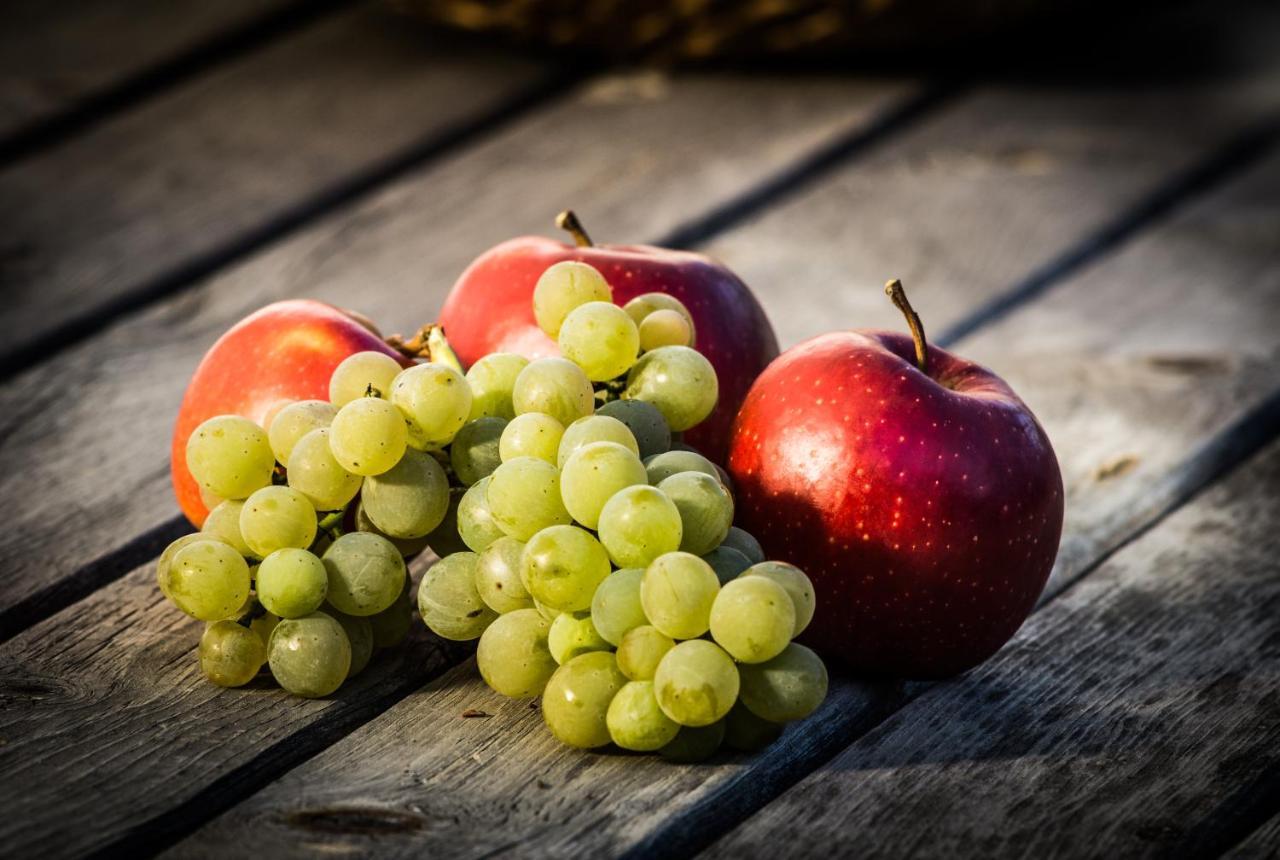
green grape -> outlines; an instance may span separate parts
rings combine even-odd
[[[486,628],[480,638],[476,656],[477,665],[483,679],[494,691],[511,698],[523,698],[541,695],[557,666],[549,650],[548,641],[550,625],[535,609],[518,609],[498,617]]]
[[[315,540],[317,529],[316,511],[306,496],[295,489],[284,486],[269,486],[256,491],[246,501],[240,513],[239,527],[244,540],[257,556],[264,558],[271,553],[282,548],[307,548]]]
[[[203,621],[214,621],[231,617],[248,599],[251,582],[247,563],[234,548],[219,540],[197,540],[178,549],[169,561],[166,594],[177,607],[189,615]]]
[[[661,413],[655,406],[640,400],[613,400],[600,407],[595,414],[617,419],[627,426],[637,443],[639,456],[645,459],[667,451],[671,444],[671,431]]]
[[[581,367],[590,380],[600,382],[610,380],[626,372],[635,362],[639,353],[640,340],[636,325],[625,311],[608,301],[595,301],[580,305],[570,312],[563,322],[558,335],[558,343],[563,355]]]
[[[655,694],[662,709],[669,717],[682,725],[697,726],[709,725],[725,717],[738,697],[740,683],[738,670],[730,656],[716,644],[701,638],[679,643],[664,656],[659,664],[654,677]]]
[[[476,588],[476,568],[478,556],[472,552],[460,552],[443,558],[426,571],[421,581],[418,594],[419,612],[427,626],[440,637],[456,641],[467,641],[477,639],[498,615],[483,602]]]
[[[294,445],[287,466],[288,485],[306,496],[317,510],[328,511],[343,509],[360,491],[363,479],[345,469],[333,455],[330,445],[330,429],[322,428],[310,432]]]
[[[501,463],[499,451],[500,439],[507,423],[505,419],[494,417],[483,417],[465,424],[455,437],[450,448],[450,461],[456,475],[463,484],[469,486],[492,473]]]
[[[226,687],[238,687],[246,684],[254,678],[266,661],[266,649],[264,643],[254,631],[231,620],[221,620],[208,625],[200,639],[198,654],[201,668],[205,676],[216,685]]]
[[[700,472],[682,472],[663,480],[658,486],[671,500],[679,511],[682,522],[681,550],[699,555],[706,554],[721,544],[733,520],[734,506],[732,497],[718,479]]]
[[[549,623],[553,622],[562,613],[558,610],[552,608],[534,599],[534,607],[541,617]]]
[[[614,743],[624,749],[644,752],[655,751],[672,742],[680,731],[680,725],[668,717],[658,705],[652,681],[629,681],[615,695],[608,708],[606,721],[610,736]]]
[[[302,618],[281,620],[274,628],[267,647],[269,664],[272,674],[283,689],[295,695],[311,698],[328,696],[337,690],[346,678],[352,661],[351,644],[341,624],[328,614],[318,611]]]
[[[350,665],[346,675],[348,679],[356,676],[365,668],[371,659],[374,648],[374,639],[370,618],[352,616],[329,607],[324,611],[338,621],[347,636],[351,651]]]
[[[644,466],[634,452],[614,442],[593,442],[575,451],[569,458],[560,474],[560,492],[566,509],[575,520],[590,529],[597,528],[601,512],[605,504],[615,493],[629,486],[648,484]]]
[[[647,352],[666,346],[690,346],[692,339],[692,328],[687,319],[675,311],[663,309],[652,312],[638,326],[639,343],[641,350]]]
[[[350,473],[366,477],[381,474],[391,469],[401,460],[407,447],[407,429],[400,411],[387,401],[371,397],[363,397],[349,403],[341,408],[329,429],[329,440],[331,452],[339,464]]]
[[[674,640],[651,625],[644,625],[632,629],[623,636],[617,652],[618,665],[625,675],[632,680],[653,680],[658,665],[667,652],[675,646]]]
[[[530,593],[537,601],[559,612],[574,612],[589,609],[596,589],[610,573],[611,567],[605,550],[589,532],[572,525],[555,525],[537,532],[526,544],[522,558],[523,578]]]
[[[626,633],[635,628],[647,624],[640,598],[640,584],[644,571],[639,568],[618,570],[608,576],[597,588],[591,602],[591,613],[593,624],[603,639],[615,647],[620,645]]]
[[[646,616],[654,627],[675,639],[693,639],[703,635],[709,628],[711,607],[720,588],[719,582],[709,565],[699,557],[684,552],[672,552],[659,557],[646,570],[641,582],[641,600]]]
[[[659,556],[679,549],[683,529],[680,513],[672,501],[658,488],[645,485],[634,485],[618,491],[605,503],[598,520],[599,538],[615,564],[624,567],[646,567]]]
[[[533,307],[535,318],[540,328],[552,338],[556,338],[566,317],[578,306],[593,301],[612,302],[612,290],[599,271],[587,263],[575,261],[561,261],[547,268],[536,283],[533,295]]]
[[[202,533],[208,537],[215,538],[232,546],[243,556],[250,558],[257,556],[244,540],[240,530],[239,518],[244,505],[244,501],[228,500],[220,503],[209,512],[201,528]]]
[[[473,399],[472,391],[465,377],[456,370],[444,364],[429,363],[414,366],[400,373],[391,387],[391,402],[400,410],[408,424],[410,443],[419,450],[448,444],[471,415]]]
[[[507,534],[495,518],[488,501],[488,490],[493,476],[482,479],[470,487],[462,497],[458,507],[457,520],[458,532],[465,547],[475,552],[481,552],[495,541]]]
[[[721,588],[713,604],[710,619],[710,631],[714,640],[736,660],[745,663],[762,663],[778,655],[789,644],[795,624],[795,610],[791,599],[782,586],[763,576],[749,576],[732,580]]]
[[[282,619],[272,613],[264,611],[250,622],[250,629],[256,633],[265,646],[269,643],[271,634]]]
[[[404,585],[394,603],[385,610],[368,617],[370,624],[374,647],[387,648],[400,644],[409,634],[412,624],[412,597],[411,593],[412,579],[406,574]]]
[[[469,549],[463,540],[458,527],[458,513],[461,502],[465,495],[470,489],[451,487],[448,508],[441,524],[426,537],[427,544],[437,556],[442,557]],[[479,499],[483,501],[484,493],[480,492]]]
[[[674,297],[666,293],[654,292],[640,295],[630,300],[624,305],[624,309],[631,317],[634,323],[639,326],[651,315],[656,312],[666,310],[674,311],[683,317],[689,328],[690,333],[688,346],[693,346],[696,340],[696,330],[692,316],[684,304]]]
[[[660,410],[673,431],[687,430],[703,421],[714,409],[718,396],[718,383],[714,368],[702,354],[691,348],[680,346],[665,346],[644,354],[628,373],[627,386],[622,397],[650,402]]]
[[[329,398],[333,406],[339,409],[351,402],[370,394],[380,398],[387,398],[394,379],[404,370],[400,362],[386,353],[375,351],[362,351],[350,355],[337,365],[329,380]]]
[[[578,419],[565,430],[561,439],[556,460],[558,467],[563,468],[572,454],[586,445],[601,441],[616,442],[639,456],[639,447],[631,431],[619,420],[596,414]]]
[[[778,655],[767,662],[741,665],[741,694],[743,704],[759,717],[778,724],[803,719],[817,709],[825,698],[828,686],[828,674],[825,666],[816,653],[802,645],[791,643]]]
[[[270,484],[275,466],[275,459],[266,432],[252,421],[239,416],[224,415],[209,419],[198,426],[189,438],[185,448],[187,468],[201,487],[223,499],[245,499],[255,491]]]
[[[748,568],[742,575],[763,576],[773,580],[787,592],[793,603],[795,611],[795,625],[791,637],[796,637],[806,628],[812,619],[816,608],[816,600],[812,583],[805,573],[793,565],[783,562],[770,561],[756,564]]]
[[[287,548],[275,551],[266,557],[259,567],[256,585],[258,599],[268,611],[282,618],[298,618],[316,611],[324,601],[328,586],[328,576],[324,563],[312,553],[301,549]]]
[[[682,450],[670,450],[644,460],[648,477],[648,482],[656,486],[669,477],[684,472],[699,472],[720,479],[715,465],[702,455],[692,451]]]
[[[762,563],[765,559],[765,554],[758,541],[749,533],[738,527],[734,526],[729,529],[721,546],[735,549],[742,553],[752,565]]]
[[[279,463],[287,466],[291,453],[297,442],[313,430],[329,427],[337,413],[336,407],[331,403],[319,400],[305,400],[290,403],[277,412],[268,424],[268,438],[276,459]]]
[[[449,479],[444,469],[431,454],[409,449],[394,467],[383,473],[365,479],[361,499],[361,509],[378,530],[391,537],[409,539],[424,537],[440,525],[445,516],[449,502]]]
[[[541,413],[531,412],[517,416],[504,427],[499,443],[500,461],[505,462],[521,457],[532,457],[543,460],[553,465],[557,464],[559,446],[565,429],[556,419]]]
[[[374,534],[363,532],[351,532],[341,536],[324,552],[323,561],[328,576],[327,599],[338,611],[357,616],[371,616],[393,605],[403,586],[406,570],[403,557],[387,539]]]
[[[710,552],[705,554],[701,557],[711,566],[722,586],[728,582],[736,578],[750,566],[750,562],[740,551],[723,544]]]
[[[510,421],[515,415],[512,399],[512,393],[517,375],[530,362],[526,357],[512,353],[492,353],[481,358],[467,371],[466,378],[473,395],[472,405],[469,420],[473,421],[483,417],[497,417]]]
[[[754,714],[739,701],[733,707],[724,722],[725,730],[725,744],[731,748],[743,752],[756,752],[770,745],[781,736],[784,726],[764,719]]]
[[[181,536],[173,541],[165,548],[157,559],[156,572],[157,583],[163,595],[172,600],[169,581],[172,558],[183,548],[193,543],[212,540],[219,542],[224,542],[220,536],[199,532]]]
[[[213,493],[203,486],[198,487],[201,502],[208,511],[227,500]]]
[[[554,736],[563,743],[574,747],[588,749],[607,745],[611,740],[607,725],[607,712],[613,698],[627,681],[618,668],[613,654],[606,651],[595,651],[578,656],[558,668],[547,683],[542,696],[542,710],[545,721]]]
[[[387,539],[393,544],[403,557],[408,559],[420,553],[428,547],[428,536],[406,539],[390,536],[377,527],[369,518],[364,509],[363,500],[356,505],[355,512],[355,520],[356,530],[376,534]]]
[[[679,733],[673,741],[661,749],[659,753],[664,759],[678,763],[697,763],[711,758],[719,749],[725,737],[725,723],[721,721],[708,726],[698,727],[681,727]]]
[[[568,524],[572,519],[562,500],[560,471],[553,464],[531,457],[520,457],[508,461],[499,466],[489,478],[485,495],[494,522],[509,536],[526,541],[539,531],[550,526]]]
[[[479,554],[476,570],[476,588],[482,600],[492,609],[501,614],[533,607],[533,600],[522,581],[522,558],[525,545],[516,539],[504,536],[494,541]]]
[[[535,360],[522,370],[517,378],[513,391],[513,408],[517,415],[534,412],[550,415],[564,427],[581,417],[592,414],[594,407],[594,390],[590,381],[581,368],[565,358],[554,357]]]
[[[548,639],[548,647],[556,663],[562,665],[580,654],[596,651],[612,651],[611,645],[598,632],[593,624],[590,612],[563,612],[552,621]]]

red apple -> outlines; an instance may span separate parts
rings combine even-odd
[[[739,523],[754,533],[770,556],[802,567],[814,581],[818,612],[802,638],[829,656],[864,675],[932,679],[961,673],[993,655],[1015,632],[1033,608],[1054,563],[1062,528],[1064,497],[1061,473],[1049,440],[1030,410],[997,375],[978,365],[926,344],[922,329],[895,280],[887,289],[908,316],[915,338],[886,331],[835,332],[816,337],[786,352],[758,377],[737,417],[728,464],[738,491]]]
[[[462,273],[445,302],[439,320],[460,359],[468,366],[490,352],[507,351],[535,357],[559,354],[557,345],[540,330],[532,312],[532,296],[537,280],[550,265],[565,260],[581,260],[599,269],[613,289],[618,305],[646,292],[666,292],[687,305],[696,325],[697,349],[705,354],[717,372],[721,399],[709,419],[684,435],[687,441],[722,463],[733,418],[753,380],[778,353],[776,337],[759,303],[741,280],[721,264],[703,255],[643,245],[591,245],[574,218],[562,216],[561,224],[570,228],[580,244],[575,246],[544,237],[528,236],[510,240],[485,252]]]
[[[244,318],[219,338],[202,359],[186,390],[173,435],[171,455],[171,474],[179,505],[190,521],[199,528],[208,512],[198,486],[186,467],[185,452],[188,437],[201,422],[220,414],[238,414],[262,424],[269,413],[284,402],[305,399],[328,400],[328,381],[336,365],[355,352],[374,350],[385,352],[408,366],[410,360],[384,342],[366,318],[317,301],[295,300],[274,303]]]

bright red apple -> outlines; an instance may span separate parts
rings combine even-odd
[[[575,235],[576,246],[544,237],[528,236],[510,240],[485,252],[463,272],[446,300],[439,321],[462,362],[468,366],[489,352],[506,351],[537,357],[558,354],[558,347],[539,329],[532,312],[532,295],[538,279],[548,266],[563,260],[581,260],[599,269],[613,289],[618,305],[646,292],[667,292],[688,306],[696,327],[697,347],[716,368],[721,396],[714,412],[705,422],[685,434],[686,441],[723,463],[733,417],[755,378],[778,353],[776,336],[761,307],[746,285],[723,265],[701,254],[639,245],[593,245],[569,212],[559,221]]]
[[[1065,497],[1059,467],[1047,436],[1027,406],[992,371],[926,344],[920,323],[895,280],[887,289],[910,322],[914,337],[883,331],[836,332],[816,337],[782,354],[755,382],[736,420],[728,465],[738,491],[738,522],[756,535],[770,556],[800,565],[813,578],[818,612],[803,639],[860,674],[925,679],[948,677],[974,667],[996,652],[1025,620],[1047,580],[1059,546]]]
[[[248,316],[224,333],[205,355],[187,387],[172,438],[171,474],[179,505],[190,521],[199,528],[208,512],[197,485],[186,466],[185,453],[187,438],[200,423],[219,414],[238,414],[260,423],[277,405],[302,398],[328,400],[328,382],[335,366],[352,353],[369,350],[383,351],[408,365],[411,360],[386,344],[366,318],[317,301],[295,300],[274,303]]]

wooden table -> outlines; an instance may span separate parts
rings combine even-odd
[[[1266,4],[1176,6],[1150,27],[1097,37],[1059,74],[884,75],[583,71],[481,49],[356,2],[87,0],[74,6],[16,0],[0,30],[0,513],[0,854],[11,857],[115,855],[693,856],[1275,856],[1280,849],[1280,56],[1280,14]],[[163,602],[151,572],[156,552],[185,529],[168,487],[168,435],[186,379],[209,343],[244,313],[284,296],[311,296],[360,308],[392,330],[431,320],[457,274],[481,249],[520,232],[548,232],[554,212],[572,204],[599,238],[692,246],[721,257],[758,291],[785,345],[836,326],[900,326],[878,285],[901,276],[936,339],[1004,374],[1045,423],[1062,463],[1069,501],[1061,555],[1040,607],[1010,644],[986,665],[948,683],[871,685],[837,676],[824,708],[763,753],[680,767],[650,757],[578,753],[555,744],[528,703],[503,700],[484,687],[467,652],[420,634],[328,700],[297,700],[264,685],[225,691],[203,681],[193,656],[199,629]],[[1186,61],[1172,71],[1122,62],[1136,37]]]

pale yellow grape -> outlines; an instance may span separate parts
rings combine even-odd
[[[466,379],[472,392],[473,397],[469,421],[484,417],[496,417],[510,420],[515,416],[512,397],[515,381],[521,371],[530,362],[526,357],[512,353],[492,353],[481,358],[467,370]]]
[[[530,412],[515,417],[504,428],[499,441],[499,455],[502,463],[521,457],[535,457],[556,466],[558,459],[558,452],[565,428],[554,418],[542,413]]]
[[[574,520],[591,529],[597,528],[602,509],[614,494],[629,486],[647,484],[647,472],[635,452],[614,442],[593,442],[575,451],[566,462],[560,477],[560,492],[566,509]]]
[[[767,577],[785,589],[792,600],[795,612],[795,625],[791,635],[793,639],[805,629],[812,620],[816,607],[816,600],[813,584],[806,574],[796,566],[784,562],[770,561],[756,564],[746,569],[741,576],[760,576]]]
[[[718,397],[718,382],[714,368],[702,354],[691,348],[682,346],[665,346],[645,353],[629,371],[623,397],[649,402],[659,409],[673,431],[686,431],[702,421],[714,410]]]
[[[189,615],[200,620],[213,621],[231,617],[243,606],[249,596],[250,576],[247,563],[231,546],[219,540],[198,540],[180,548],[171,558],[168,568],[168,596],[177,607]]]
[[[345,469],[334,456],[331,450],[328,427],[311,431],[293,446],[287,466],[287,477],[289,486],[304,494],[317,510],[326,511],[338,510],[346,506],[360,491],[363,479]]]
[[[391,606],[374,615],[368,616],[375,648],[385,648],[392,647],[403,641],[408,635],[412,626],[412,597],[411,593],[412,579],[406,575],[404,586]]]
[[[647,352],[663,346],[690,346],[692,341],[692,328],[688,320],[677,311],[662,308],[650,314],[638,325],[638,334],[640,349]]]
[[[501,614],[533,607],[533,600],[523,582],[522,563],[524,544],[516,539],[504,536],[490,544],[479,554],[476,570],[476,587],[481,598],[490,608]]]
[[[338,364],[330,378],[329,387],[330,401],[337,409],[372,392],[373,396],[384,398],[388,396],[392,382],[404,368],[397,360],[385,353],[374,351],[362,351],[349,356]]]
[[[450,446],[450,462],[456,476],[461,483],[468,486],[491,474],[501,462],[499,450],[501,437],[506,425],[506,419],[495,417],[483,417],[467,423],[455,436]]]
[[[591,615],[594,627],[605,641],[614,646],[618,646],[627,632],[637,627],[647,624],[640,598],[640,584],[644,571],[640,569],[622,569],[609,574],[597,588],[592,598]]]
[[[208,536],[215,537],[232,546],[244,557],[257,557],[245,541],[240,531],[239,517],[244,505],[244,501],[228,500],[219,504],[210,511],[201,527],[201,531]]]
[[[256,491],[246,501],[240,513],[239,526],[244,540],[257,556],[264,558],[276,550],[290,547],[304,549],[310,546],[315,539],[317,530],[316,510],[306,496],[297,490],[286,486],[269,486]]]
[[[749,576],[732,580],[721,588],[713,604],[710,617],[710,631],[713,639],[737,661],[745,663],[761,663],[778,655],[789,644],[795,624],[795,610],[791,599],[782,586],[764,576]]]
[[[411,367],[401,372],[392,385],[390,400],[402,413],[409,426],[409,442],[420,450],[449,443],[466,422],[471,414],[473,399],[472,391],[465,377],[452,367],[437,363],[428,363]]]
[[[573,612],[589,609],[595,590],[610,573],[611,567],[605,550],[589,532],[572,525],[555,525],[537,532],[526,544],[522,557],[523,579],[530,593],[538,602],[561,612]]]
[[[565,319],[572,310],[581,305],[591,301],[611,302],[612,290],[600,272],[589,264],[577,261],[561,261],[547,268],[536,283],[533,295],[533,307],[535,318],[540,328],[552,338],[556,338]]]
[[[726,535],[734,517],[734,503],[731,495],[718,478],[699,472],[681,472],[661,481],[658,486],[671,500],[679,511],[682,523],[681,550],[701,556],[718,547]]]
[[[640,340],[637,327],[625,311],[610,302],[598,301],[583,304],[572,310],[564,320],[558,334],[558,343],[564,356],[582,368],[589,379],[599,382],[615,378],[626,372],[636,360],[639,354]]]
[[[674,740],[659,751],[663,759],[678,763],[696,763],[711,758],[718,750],[725,738],[725,721],[719,721],[708,726],[698,727],[683,726]]]
[[[612,651],[611,645],[601,636],[593,625],[590,612],[564,612],[557,616],[552,622],[548,640],[548,646],[555,662],[562,665],[580,654],[596,651]]]
[[[680,729],[680,725],[668,717],[659,707],[654,691],[654,684],[650,681],[629,681],[615,695],[607,711],[606,721],[612,741],[623,749],[644,752],[656,751],[674,740]]]
[[[267,648],[269,665],[273,675],[282,688],[295,695],[312,698],[327,696],[336,691],[347,677],[352,657],[351,645],[346,633],[339,622],[326,613],[316,612],[302,618],[281,620],[274,628]]]
[[[620,444],[639,456],[640,450],[635,437],[627,426],[618,419],[598,414],[579,419],[565,429],[561,438],[556,458],[557,467],[563,468],[570,456],[585,445],[595,442],[608,441]]]
[[[406,451],[408,434],[404,418],[396,407],[384,400],[364,396],[342,407],[328,430],[330,447],[335,459],[348,472],[367,477],[388,471],[400,461]]]
[[[781,736],[784,728],[782,724],[769,721],[754,714],[739,699],[725,719],[725,744],[733,749],[744,752],[756,752],[770,745]]]
[[[551,416],[564,426],[593,412],[595,397],[591,382],[580,367],[567,359],[559,357],[537,359],[524,368],[517,377],[513,393],[513,408],[517,415],[533,412],[543,413]]]
[[[326,600],[338,610],[351,615],[364,616],[374,615],[390,607],[395,601],[403,587],[406,570],[403,558],[395,547],[386,538],[366,532],[350,532],[339,537],[324,553],[323,560],[328,579]]]
[[[656,486],[667,478],[682,472],[700,472],[719,479],[718,471],[713,463],[702,455],[692,451],[682,450],[670,450],[644,460],[650,483]]]
[[[282,618],[295,618],[305,616],[319,609],[325,600],[328,586],[328,577],[325,566],[317,556],[303,549],[288,548],[275,551],[266,557],[259,566],[255,585],[258,599],[269,612]]]
[[[624,305],[624,309],[631,317],[637,326],[641,325],[646,318],[656,312],[666,310],[673,311],[681,315],[689,326],[690,334],[689,346],[693,346],[696,341],[696,330],[691,313],[683,303],[670,294],[658,292],[653,292],[640,295],[630,300]]]
[[[195,542],[210,540],[226,542],[221,536],[202,532],[198,532],[181,536],[168,544],[157,559],[156,572],[157,583],[162,593],[171,599],[170,590],[170,575],[172,558],[183,548]]]
[[[222,620],[210,624],[203,633],[199,645],[198,652],[201,668],[206,677],[215,684],[225,687],[239,687],[252,680],[266,661],[266,648],[258,634],[234,621]]]
[[[617,651],[618,665],[625,675],[632,680],[652,680],[658,666],[665,654],[675,646],[675,641],[651,625],[642,625],[632,629],[624,635]]]
[[[361,509],[373,524],[388,536],[401,539],[412,539],[424,537],[440,525],[447,511],[450,497],[448,477],[443,467],[429,454],[408,448],[398,463],[386,472],[365,479],[361,499]]]
[[[541,696],[548,681],[558,666],[551,655],[548,644],[550,625],[535,609],[519,609],[497,617],[484,631],[480,638],[476,658],[481,676],[490,687],[502,695],[514,698]]]
[[[740,684],[738,670],[730,656],[715,643],[699,639],[679,643],[664,656],[658,666],[653,683],[658,702],[664,713],[676,722],[688,726],[705,726],[716,722],[726,716],[738,697]]]
[[[460,540],[465,547],[475,552],[481,552],[493,543],[507,534],[495,519],[489,506],[487,491],[491,478],[487,477],[470,486],[463,495],[457,509],[456,526]]]
[[[816,653],[802,645],[791,643],[783,652],[767,662],[741,665],[741,692],[743,704],[758,716],[772,722],[781,723],[803,719],[819,707],[825,698],[828,687],[828,674],[825,666]]]
[[[702,635],[709,629],[711,608],[720,588],[719,582],[713,570],[701,558],[684,552],[672,552],[659,557],[646,570],[641,582],[641,600],[646,616],[654,627],[675,639],[693,639]]]
[[[265,612],[253,619],[250,623],[250,629],[258,635],[264,645],[268,645],[270,641],[270,637],[275,628],[279,623],[281,619],[272,613]]]
[[[597,651],[578,656],[557,669],[545,687],[542,697],[542,708],[544,719],[552,733],[561,742],[574,747],[588,749],[607,745],[611,739],[607,725],[607,713],[614,696],[627,681],[618,668],[613,653],[605,651]]]
[[[562,613],[559,611],[539,602],[535,598],[534,603],[534,607],[541,617],[550,623],[554,621]]]
[[[644,485],[633,485],[618,491],[603,505],[598,522],[599,538],[615,564],[621,567],[645,568],[659,556],[679,549],[683,532],[682,519],[676,506],[659,488]]]
[[[338,410],[332,403],[319,400],[306,400],[291,403],[286,405],[273,416],[268,426],[268,437],[276,459],[279,463],[287,466],[291,452],[298,441],[312,431],[330,426]]]
[[[477,554],[472,552],[461,552],[446,556],[426,571],[419,586],[418,603],[420,614],[429,629],[442,638],[457,641],[467,641],[477,639],[498,615],[483,602],[476,588],[476,572]]]
[[[543,460],[530,457],[519,457],[503,463],[487,478],[485,496],[488,508],[497,525],[509,536],[526,541],[539,531],[550,526],[568,524],[572,519],[562,499],[560,471],[553,465]]]
[[[598,408],[596,414],[614,418],[626,425],[631,432],[638,446],[638,453],[644,460],[669,450],[671,443],[671,431],[660,411],[654,405],[638,400],[613,400]]]
[[[352,655],[346,678],[356,677],[367,665],[372,657],[374,646],[372,627],[369,618],[352,616],[327,606],[325,612],[339,622],[347,636]]]
[[[240,416],[224,415],[208,419],[197,427],[188,439],[185,450],[187,466],[193,477],[203,488],[223,499],[245,499],[256,490],[269,485],[275,468],[275,459],[266,432],[254,422]]]

